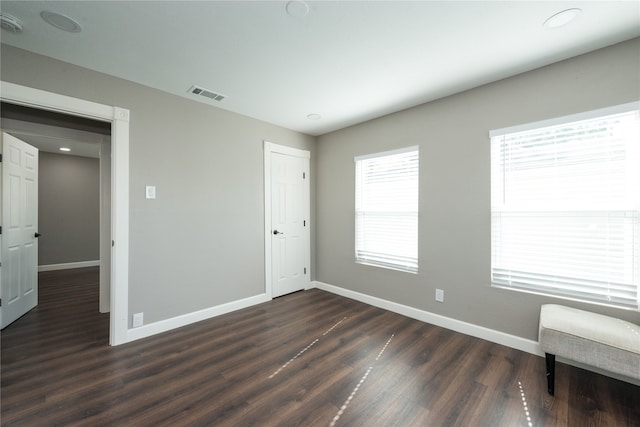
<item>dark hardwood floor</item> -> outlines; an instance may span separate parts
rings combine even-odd
[[[556,366],[556,397],[547,395],[543,358],[430,325],[319,290],[299,292],[259,305],[118,347],[108,347],[109,316],[98,313],[98,268],[40,273],[40,305],[1,332],[1,421],[3,426],[333,426],[640,426],[640,387],[559,363]]]

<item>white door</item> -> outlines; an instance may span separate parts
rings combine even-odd
[[[271,205],[270,209],[271,225],[270,229],[271,251],[271,274],[272,298],[304,289],[309,281],[309,220],[308,216],[309,208],[309,189],[308,178],[309,158],[277,152],[270,152]]]
[[[1,304],[0,308],[1,328],[5,327],[26,313],[37,305],[38,295],[37,259],[38,255],[37,235],[38,213],[38,150],[33,147],[6,133],[2,133],[2,235],[0,276]]]

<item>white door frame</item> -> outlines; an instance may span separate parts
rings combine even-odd
[[[118,345],[128,342],[128,295],[129,221],[129,110],[113,106],[109,106],[27,87],[0,80],[0,99],[4,102],[109,122],[111,123],[112,162],[111,167],[111,195],[112,207],[111,230],[112,239],[115,243],[112,248],[111,267],[110,324],[110,345]]]
[[[265,224],[264,228],[265,250],[265,293],[268,297],[273,298],[272,275],[272,240],[271,229],[272,225],[271,218],[271,153],[278,153],[297,157],[310,159],[310,152],[308,151],[280,145],[264,141],[264,197],[265,203],[264,210]],[[304,187],[304,195],[305,203],[304,212],[308,225],[304,230],[304,237],[307,243],[306,248],[305,261],[308,268],[305,278],[305,290],[310,288],[311,267],[310,256],[310,231],[311,227],[310,218],[310,177],[306,177]]]

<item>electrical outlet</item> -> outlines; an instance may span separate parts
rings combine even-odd
[[[142,313],[137,313],[133,314],[133,319],[132,326],[135,327],[139,327],[143,325],[143,313],[141,312]]]
[[[436,289],[435,292],[435,300],[439,302],[444,302],[444,291],[441,289]]]
[[[155,199],[156,197],[156,187],[154,186],[146,186],[145,189],[145,193],[146,199]]]

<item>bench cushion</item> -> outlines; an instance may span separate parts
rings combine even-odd
[[[541,311],[539,329],[539,339],[543,352],[556,355],[635,378],[640,379],[640,326],[623,320],[560,305],[548,304],[542,306]]]

